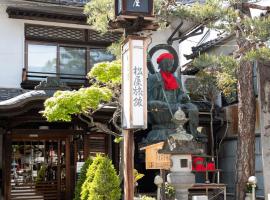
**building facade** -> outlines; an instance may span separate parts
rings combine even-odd
[[[0,75],[0,167],[1,194],[2,199],[8,200],[17,199],[72,199],[77,175],[84,160],[90,155],[100,153],[108,155],[117,166],[118,162],[118,146],[112,142],[112,137],[95,129],[91,129],[75,117],[70,123],[48,123],[40,112],[43,108],[43,102],[57,90],[72,90],[88,85],[86,74],[96,62],[115,60],[113,55],[107,53],[106,48],[120,37],[119,33],[101,35],[86,23],[86,17],[83,13],[83,5],[88,1],[80,0],[39,0],[35,1],[19,0],[9,0],[0,2],[0,64],[2,71]],[[113,107],[102,110],[95,115],[96,120],[105,123],[109,120],[113,112]]]

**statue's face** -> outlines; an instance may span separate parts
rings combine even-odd
[[[170,59],[164,59],[159,63],[159,67],[162,71],[169,72],[173,72],[173,68],[174,60]]]

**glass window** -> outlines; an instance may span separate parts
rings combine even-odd
[[[105,50],[107,49],[91,49],[90,52],[90,67],[91,69],[94,65],[95,64],[101,62],[107,61],[111,61],[115,60],[115,56],[110,53]]]
[[[52,73],[56,73],[56,69],[57,51],[57,46],[49,45],[32,44],[28,44],[28,70],[29,72]]]
[[[86,69],[86,49],[84,48],[64,47],[60,47],[60,72],[61,74],[80,75],[85,75]]]

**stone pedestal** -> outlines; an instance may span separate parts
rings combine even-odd
[[[188,200],[188,190],[195,182],[195,175],[191,172],[172,172],[167,175],[167,179],[170,184],[173,185],[176,191],[176,200]]]

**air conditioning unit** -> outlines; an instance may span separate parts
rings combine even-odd
[[[200,195],[202,196],[194,196],[193,195],[192,200],[208,200],[208,197],[204,195]]]

